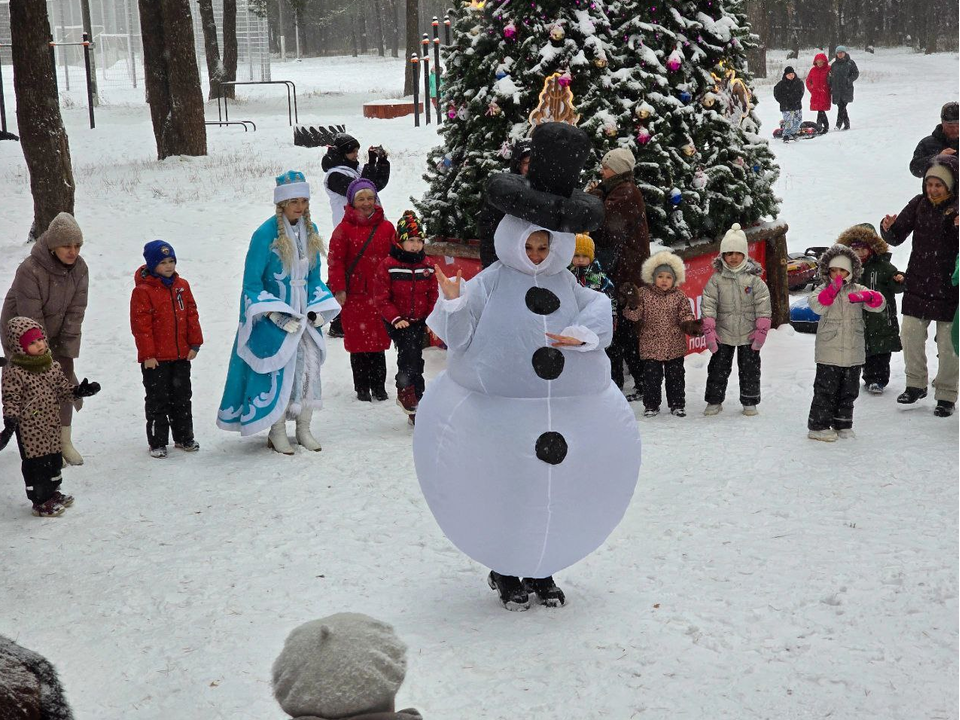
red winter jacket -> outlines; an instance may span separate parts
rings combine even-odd
[[[810,110],[815,111],[828,111],[831,107],[831,98],[828,77],[830,70],[827,56],[823,53],[818,53],[815,57],[813,65],[808,72],[805,83],[807,89],[810,93]],[[816,64],[816,60],[823,60],[825,64],[819,68]]]
[[[198,349],[203,342],[197,306],[188,283],[178,275],[174,275],[174,283],[169,287],[165,286],[158,277],[151,275],[144,265],[135,272],[135,287],[131,296],[130,311],[131,326],[138,352],[138,362],[142,363],[151,357],[159,361],[185,360],[191,348]]]
[[[431,312],[438,298],[438,287],[433,268],[425,259],[423,252],[415,253],[408,252],[396,245],[390,250],[390,255],[381,262],[376,279],[376,300],[381,317],[392,326],[397,320],[422,321]]]
[[[340,316],[344,333],[344,346],[348,353],[381,352],[389,349],[390,341],[378,311],[375,292],[375,280],[379,266],[395,244],[396,234],[393,225],[385,220],[382,208],[378,206],[371,217],[365,219],[352,207],[348,205],[343,219],[332,234],[329,249],[328,287],[333,294],[346,290],[346,298]],[[347,271],[371,234],[372,230],[373,236],[356,265],[348,281]]]

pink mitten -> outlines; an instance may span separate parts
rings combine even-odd
[[[862,302],[869,307],[874,308],[878,307],[882,304],[883,298],[881,293],[870,290],[865,290],[863,291],[850,293],[848,296],[848,300],[852,303],[858,303]]]
[[[771,318],[757,318],[755,325],[756,330],[748,335],[748,339],[753,341],[751,348],[754,351],[760,351],[766,339],[767,334],[771,326]]]
[[[835,280],[826,286],[818,295],[818,300],[822,305],[827,306],[832,305],[842,287],[843,279],[838,276]]]
[[[702,322],[703,333],[706,341],[707,347],[712,353],[716,353],[718,350],[718,339],[716,333],[716,322],[715,318],[707,317],[703,317]]]

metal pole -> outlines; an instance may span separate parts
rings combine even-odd
[[[89,37],[89,33],[83,33],[83,50],[85,70],[87,85],[87,93],[90,129],[95,129],[94,108],[94,86],[93,81],[90,45]]]
[[[429,55],[425,54],[421,58],[421,63],[423,67],[424,91],[425,124],[429,125],[431,122],[431,99],[430,88]]]
[[[85,36],[84,41],[87,42],[92,41],[93,35],[92,23],[90,9],[90,0],[81,0],[81,10],[82,22]],[[88,84],[92,84],[92,97],[94,105],[99,105],[99,100],[96,76],[96,62],[94,54],[87,53],[85,47],[85,63],[88,61],[91,67],[89,74]]]
[[[295,36],[296,38],[296,60],[301,61],[300,39],[299,30],[299,13],[295,8],[294,13]]]
[[[2,63],[2,45],[0,45],[0,131],[7,132],[7,125],[5,108],[3,78]]]
[[[126,29],[128,51],[127,58],[128,71],[130,75],[133,87],[137,89],[136,68],[133,53],[131,27],[132,23],[131,19],[130,4],[130,0],[124,0],[125,23]]]
[[[448,13],[444,21],[444,44],[449,45],[451,44],[451,21]]]
[[[438,100],[438,106],[437,119],[438,123],[443,122],[442,115],[439,110],[440,86],[440,76],[441,72],[440,57],[439,23],[438,18],[434,15],[432,23],[434,54],[434,66],[435,94]]]
[[[419,59],[417,53],[412,53],[410,61],[412,65],[413,79],[413,93],[414,111],[415,127],[420,127],[419,92]]]
[[[284,12],[284,0],[278,0],[279,22],[278,20],[279,30],[280,58],[281,62],[285,62],[286,58],[285,39]]]

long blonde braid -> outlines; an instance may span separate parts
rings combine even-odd
[[[285,268],[289,271],[296,256],[293,240],[288,237],[285,231],[285,225],[283,221],[283,210],[286,205],[287,201],[276,204],[277,237],[274,244]],[[307,253],[310,259],[310,268],[315,267],[318,261],[316,256],[326,257],[327,253],[326,246],[319,234],[313,230],[313,226],[308,205],[303,215],[302,220],[305,224],[308,234]]]

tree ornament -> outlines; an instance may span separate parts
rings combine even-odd
[[[738,166],[742,167],[746,164],[742,156],[737,156],[736,158],[736,162]]]
[[[636,116],[642,120],[646,120],[655,113],[655,109],[645,101],[636,106],[635,112]]]
[[[713,108],[716,104],[718,97],[713,93],[708,91],[701,100],[701,104],[708,109]]]
[[[675,72],[681,68],[683,58],[682,54],[678,48],[675,48],[668,58],[666,64],[668,69],[672,72]]]
[[[504,70],[502,69],[498,69],[495,74],[495,79],[500,80],[507,76],[508,73]]]
[[[605,57],[598,57],[594,59],[594,64],[596,67],[601,69],[606,67],[608,63]]]
[[[645,128],[641,128],[638,132],[636,137],[637,141],[640,145],[645,145],[650,142],[652,136],[650,132]]]
[[[692,185],[695,189],[702,190],[707,186],[708,181],[708,177],[706,173],[701,169],[697,169],[695,173],[692,181]]]
[[[682,151],[684,155],[688,157],[692,157],[696,152],[696,148],[692,143],[688,143],[682,147]]]
[[[559,42],[563,40],[565,36],[565,32],[561,24],[555,24],[551,26],[549,33],[550,40],[555,42]]]
[[[681,191],[677,188],[673,188],[670,193],[669,196],[670,203],[675,207],[680,205],[682,201],[682,195]]]
[[[561,87],[569,87],[572,82],[572,77],[568,71],[561,74],[557,81]]]
[[[564,122],[576,126],[580,118],[573,103],[573,94],[569,87],[569,75],[566,83],[562,82],[564,76],[559,73],[554,73],[545,79],[543,88],[539,95],[538,106],[529,114],[528,119],[531,125],[536,125],[547,122]]]
[[[689,103],[691,101],[692,97],[691,93],[685,90],[680,92],[679,97],[680,100],[685,103]]]
[[[469,33],[473,36],[478,36],[480,32],[480,27],[478,26],[474,26],[474,27],[470,29]]]
[[[611,121],[604,124],[603,129],[604,134],[608,137],[613,137],[617,135],[618,129],[616,123]]]
[[[447,117],[452,120],[457,118],[458,113],[455,107],[451,105],[447,111]]]
[[[497,116],[501,114],[502,110],[495,100],[490,102],[490,103],[485,114],[488,116]]]
[[[462,121],[466,121],[470,116],[469,110],[466,106],[462,106],[457,110],[456,115],[457,118]]]
[[[503,29],[503,34],[505,38],[509,40],[514,38],[516,34],[517,30],[516,26],[514,24],[511,20]]]

